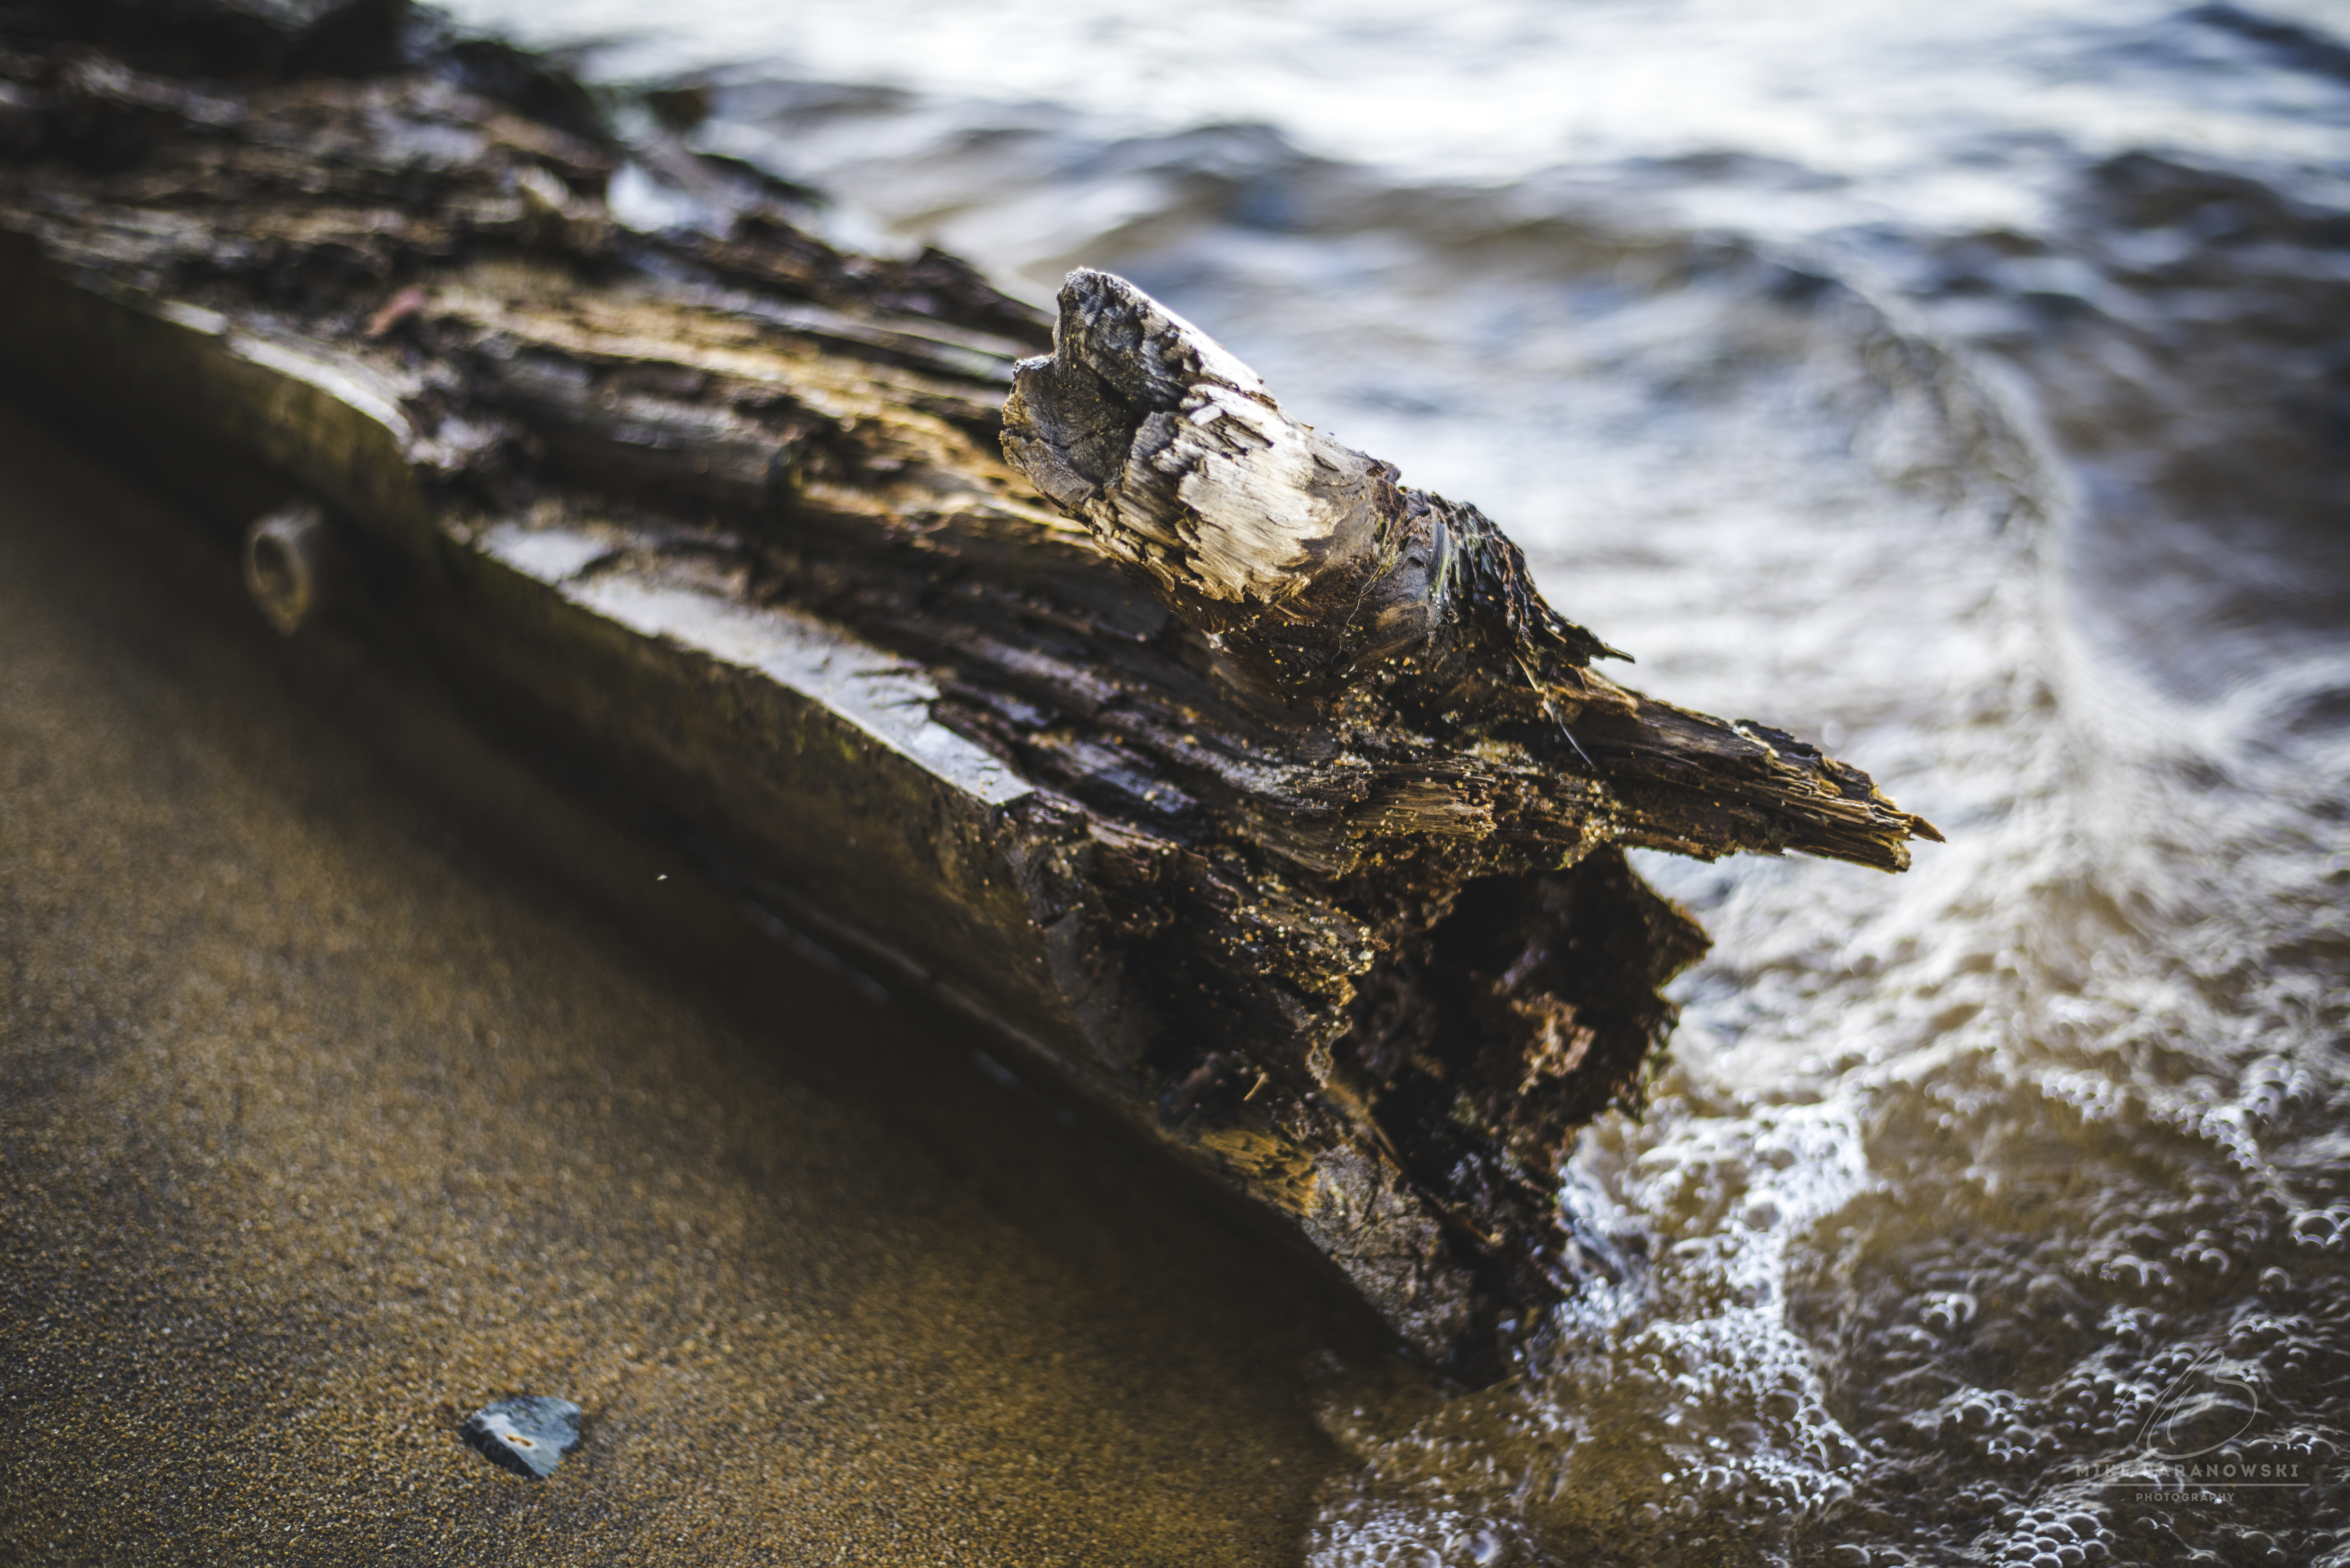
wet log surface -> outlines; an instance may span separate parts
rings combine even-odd
[[[1661,989],[1705,938],[1627,865],[1628,845],[1699,856],[1800,850],[1897,871],[1927,825],[1885,801],[1864,774],[1778,730],[1675,709],[1597,674],[1607,646],[1543,602],[1516,548],[1474,508],[1407,488],[1395,470],[1290,420],[1252,372],[1120,279],[1075,275],[1055,326],[944,254],[886,261],[844,254],[805,232],[803,193],[665,137],[622,146],[559,73],[390,6],[171,11],[19,7],[0,40],[0,228],[10,235],[0,351],[15,390],[194,483],[205,462],[247,462],[325,506],[351,543],[352,612],[497,712],[524,713],[649,799],[794,915],[918,972],[1326,1261],[1418,1352],[1469,1378],[1498,1370],[1497,1328],[1622,1261],[1561,1217],[1555,1189],[1575,1128],[1611,1106],[1630,1106],[1673,1017]],[[615,179],[671,184],[723,216],[710,227],[645,234],[614,221]]]

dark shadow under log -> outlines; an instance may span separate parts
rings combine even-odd
[[[11,390],[200,497],[234,464],[326,517],[345,545],[335,613],[563,758],[627,789],[771,906],[951,998],[1337,1274],[1420,1355],[1471,1378],[1495,1372],[1495,1324],[1555,1300],[1604,1260],[1559,1214],[1555,1182],[1578,1126],[1628,1103],[1673,1017],[1660,990],[1705,939],[1629,869],[1622,850],[1810,852],[1898,870],[1923,825],[1849,768],[1778,730],[1688,712],[1624,689],[1588,667],[1609,649],[1543,603],[1515,547],[1473,508],[1404,487],[1395,470],[1290,421],[1246,368],[1121,280],[1081,272],[1066,290],[1051,358],[1047,324],[944,255],[889,263],[842,254],[795,227],[789,196],[670,142],[624,147],[579,117],[577,88],[523,56],[498,64],[389,5],[326,65],[294,41],[234,67],[206,47],[195,0],[141,29],[104,28],[102,9],[20,8],[0,57],[0,363]],[[717,228],[646,235],[613,223],[605,183],[628,161],[733,208]]]

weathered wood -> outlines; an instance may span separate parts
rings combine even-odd
[[[1375,719],[1442,735],[1469,771],[1449,774],[1437,812],[1492,810],[1513,767],[1527,760],[1591,784],[1577,812],[1534,811],[1492,827],[1575,856],[1589,845],[1591,818],[1607,817],[1609,839],[1700,854],[1798,849],[1900,870],[1911,833],[1931,830],[1883,798],[1863,775],[1783,732],[1671,708],[1615,685],[1586,668],[1594,656],[1627,657],[1555,612],[1534,589],[1520,550],[1475,508],[1402,486],[1399,471],[1288,419],[1259,379],[1211,339],[1122,279],[1081,270],[1064,287],[1055,355],[1022,362],[1006,411],[1005,452],[1048,498],[1087,525],[1103,550],[1210,641],[1220,677],[1268,713],[1315,725]],[[1489,788],[1469,785],[1494,748],[1518,754],[1488,771]]]
[[[355,559],[337,587],[359,623],[422,656],[474,701],[626,785],[791,918],[889,960],[957,1001],[1339,1273],[1411,1346],[1467,1376],[1492,1371],[1495,1324],[1555,1299],[1593,1264],[1553,1195],[1575,1128],[1638,1088],[1673,1014],[1659,988],[1704,945],[1697,928],[1632,874],[1620,849],[1810,851],[1896,870],[1926,825],[1887,803],[1862,774],[1778,731],[1688,713],[1606,680],[1588,663],[1611,650],[1542,602],[1515,548],[1474,509],[1402,487],[1396,471],[1288,420],[1253,373],[1124,282],[1081,272],[1064,293],[1058,331],[947,256],[886,262],[844,254],[794,226],[790,192],[674,143],[631,151],[602,135],[578,90],[536,61],[460,41],[388,4],[234,12],[279,47],[223,50],[220,6],[192,3],[128,28],[110,9],[19,11],[0,46],[0,363],[16,390],[203,493],[207,473],[246,462],[327,508]],[[606,182],[629,161],[733,212],[716,229],[642,235],[612,221]]]

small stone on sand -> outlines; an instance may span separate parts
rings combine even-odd
[[[581,1407],[563,1398],[536,1396],[516,1396],[494,1402],[469,1417],[459,1433],[467,1443],[501,1466],[530,1479],[546,1479],[580,1441]]]

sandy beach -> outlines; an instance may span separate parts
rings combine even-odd
[[[1316,1412],[1374,1384],[1409,1401],[1411,1383],[1284,1262],[973,1059],[974,1044],[758,935],[688,868],[525,771],[329,640],[276,642],[197,526],[12,414],[0,427],[0,1557],[25,1563],[1277,1563],[1298,1557],[1318,1492],[1346,1463]],[[503,1473],[457,1440],[470,1410],[515,1392],[563,1395],[586,1407],[586,1442],[545,1484]]]

